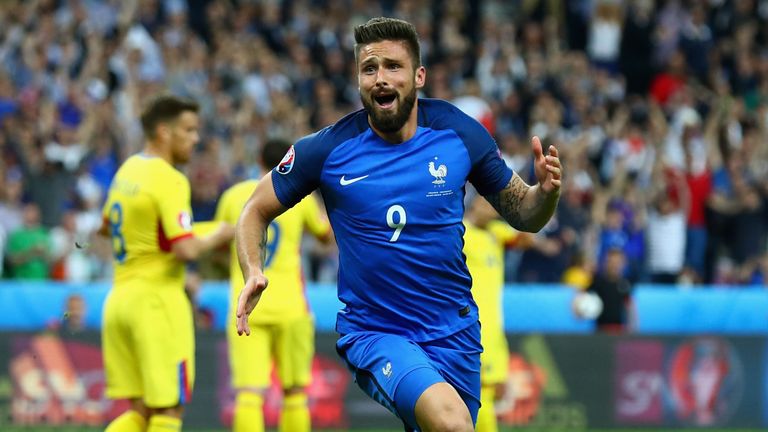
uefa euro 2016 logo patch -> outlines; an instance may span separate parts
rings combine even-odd
[[[183,230],[188,231],[192,230],[192,218],[189,212],[183,211],[178,214],[177,220],[179,225]]]
[[[278,165],[277,168],[278,173],[283,174],[288,174],[292,169],[294,165],[295,157],[295,153],[294,146],[291,146],[290,148]]]

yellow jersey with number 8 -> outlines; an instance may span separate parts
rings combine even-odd
[[[102,213],[111,240],[115,267],[114,272],[114,288],[136,283],[143,284],[150,283],[158,288],[172,288],[183,290],[185,274],[185,264],[172,253],[171,246],[174,242],[193,235],[189,182],[183,173],[161,158],[139,154],[130,157],[120,168],[113,179]]]

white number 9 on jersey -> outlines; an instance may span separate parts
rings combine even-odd
[[[389,227],[395,229],[393,234],[389,241],[392,242],[396,242],[406,224],[406,213],[404,209],[401,205],[392,205],[387,211],[386,219]],[[394,214],[398,215],[396,223]]]

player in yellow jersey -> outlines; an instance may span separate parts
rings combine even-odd
[[[223,223],[209,235],[198,237],[192,233],[189,181],[174,166],[188,161],[199,138],[198,105],[193,102],[170,96],[160,96],[149,104],[140,117],[146,141],[143,151],[128,158],[115,175],[103,209],[104,225],[99,233],[111,237],[114,256],[114,283],[104,305],[102,333],[103,352],[106,375],[106,394],[111,399],[130,399],[132,407],[108,425],[107,432],[168,432],[180,430],[184,404],[189,401],[194,378],[194,330],[191,305],[184,291],[185,261],[196,259],[200,254],[230,240],[234,227]]]
[[[481,342],[484,350],[481,356],[481,407],[478,413],[476,428],[477,432],[496,432],[498,429],[494,407],[497,394],[496,388],[504,386],[508,375],[509,352],[504,330],[502,297],[504,281],[504,249],[516,243],[527,234],[517,232],[504,221],[498,219],[498,212],[484,199],[478,195],[471,202],[465,215],[464,252],[468,268],[472,277],[472,295],[478,306],[481,326]]]
[[[237,391],[233,427],[234,432],[264,432],[264,423],[262,407],[265,390],[269,387],[273,361],[276,366],[284,394],[279,427],[282,432],[309,432],[311,424],[305,389],[310,379],[312,358],[314,353],[314,322],[305,295],[300,260],[300,246],[303,233],[306,230],[325,243],[331,239],[330,226],[314,197],[310,196],[269,224],[266,246],[265,271],[271,289],[264,292],[256,312],[249,317],[252,333],[248,338],[238,337],[235,320],[228,325],[227,333],[233,388]],[[257,180],[249,180],[234,185],[224,193],[219,203],[215,219],[236,225],[243,208],[256,187]],[[275,139],[265,142],[261,156],[262,169],[268,170],[277,165],[290,147],[290,142]],[[231,284],[231,316],[236,309],[238,295],[244,283],[234,243],[231,252],[230,280]]]

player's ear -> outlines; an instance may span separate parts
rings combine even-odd
[[[423,88],[425,84],[426,80],[426,70],[424,66],[420,66],[416,69],[415,76],[415,82],[416,88]]]
[[[166,141],[170,139],[170,125],[166,123],[161,123],[156,126],[155,133],[156,137],[157,137],[162,141]]]

